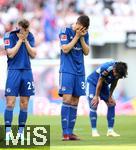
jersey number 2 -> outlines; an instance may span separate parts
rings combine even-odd
[[[34,88],[34,83],[32,82],[27,82],[28,88],[28,90],[32,90],[30,89]]]

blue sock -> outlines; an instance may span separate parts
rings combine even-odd
[[[89,114],[91,126],[93,131],[93,129],[96,129],[97,123],[97,114],[96,110],[92,109],[90,109],[90,114]]]
[[[5,111],[4,115],[5,127],[6,132],[10,132],[11,128],[12,121],[13,117],[13,108],[6,108]]]
[[[112,129],[114,125],[115,109],[115,106],[110,106],[109,105],[107,114],[108,128],[111,129]]]
[[[19,133],[23,133],[24,128],[26,123],[27,117],[27,110],[25,109],[21,109],[19,115],[18,121],[19,127],[18,131]]]
[[[69,117],[68,124],[68,129],[69,127],[68,131],[69,129],[69,134],[73,134],[73,131],[75,124],[77,116],[77,106],[72,106],[71,104],[70,109]]]
[[[66,134],[68,134],[68,122],[70,109],[70,105],[65,103],[63,103],[61,109],[61,123],[62,125],[63,135]]]

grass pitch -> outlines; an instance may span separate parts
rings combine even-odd
[[[106,137],[107,128],[107,124],[106,117],[98,117],[98,129],[101,136],[99,137],[92,138],[91,136],[91,132],[89,118],[86,116],[81,116],[77,118],[77,120],[75,128],[75,133],[83,140],[79,141],[61,141],[61,132],[60,117],[56,116],[48,117],[50,116],[29,116],[28,119],[27,124],[34,124],[32,125],[38,124],[43,125],[41,124],[46,124],[50,125],[51,136],[50,141],[51,141],[51,145],[50,149],[53,150],[136,150],[136,116],[117,116],[115,122],[115,131],[122,135],[122,136],[113,138],[114,137]],[[46,147],[40,147],[35,149],[39,149],[44,150],[49,148]],[[15,125],[17,122],[17,117],[15,117],[13,121]],[[3,117],[2,116],[0,117],[0,121],[3,125]],[[14,150],[16,150],[15,147]]]

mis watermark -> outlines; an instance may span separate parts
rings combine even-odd
[[[48,125],[29,125],[25,126],[24,130],[22,134],[18,133],[18,126],[13,124],[11,130],[7,135],[5,131],[5,126],[0,126],[0,148],[31,148],[39,146],[45,146],[49,147],[50,145],[50,126]]]

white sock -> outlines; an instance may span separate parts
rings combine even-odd
[[[97,128],[92,128],[92,132],[97,132]]]
[[[108,132],[112,132],[113,130],[113,128],[108,128]]]

